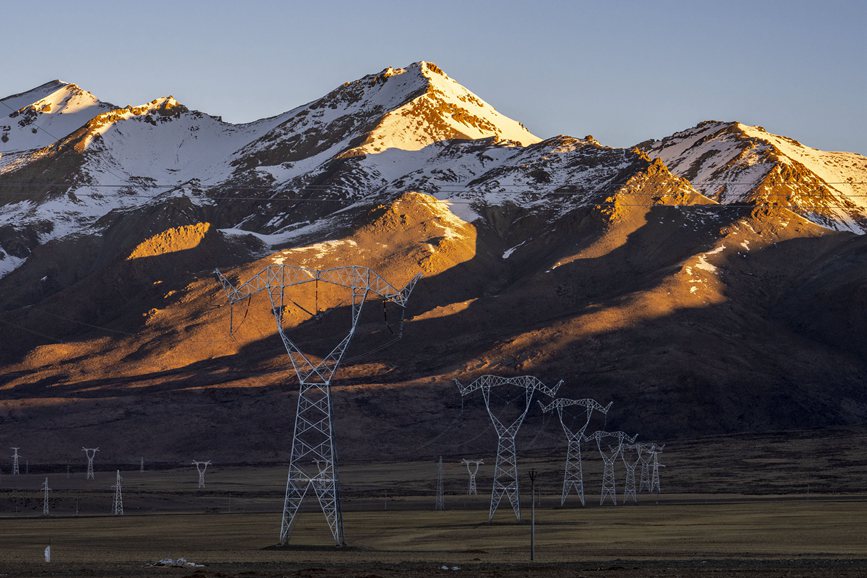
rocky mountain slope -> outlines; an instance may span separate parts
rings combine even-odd
[[[804,145],[793,139],[772,134],[757,126],[749,126],[734,122],[709,121],[656,141],[648,141],[639,145],[653,157],[661,159],[675,173],[688,179],[704,194],[722,203],[757,203],[784,206],[816,223],[831,229],[863,233],[867,230],[867,157],[853,153],[821,151]]]
[[[709,123],[629,151],[563,135],[542,141],[431,65],[423,62],[347,82],[324,97],[275,117],[239,126],[187,108],[168,96],[137,107],[101,109],[42,147],[10,150],[0,159],[0,436],[37,450],[42,460],[62,459],[64,447],[111,435],[118,441],[104,455],[118,461],[156,451],[172,460],[200,448],[221,460],[285,458],[291,423],[294,378],[263,300],[230,311],[210,271],[219,266],[235,279],[246,279],[270,263],[323,268],[351,263],[374,268],[398,286],[423,271],[411,300],[400,342],[391,343],[401,321],[391,308],[369,303],[347,362],[336,378],[335,402],[340,442],[356,458],[478,451],[491,444],[480,400],[461,401],[451,380],[491,372],[567,380],[561,394],[615,401],[608,423],[651,437],[683,438],[702,434],[861,423],[866,413],[867,348],[855,336],[867,330],[867,237],[858,235],[864,215],[839,182],[859,178],[863,156],[816,151],[743,125]],[[294,293],[284,321],[311,355],[322,355],[347,328],[346,295],[305,290]],[[527,428],[536,444],[558,443],[558,431],[533,413]],[[13,101],[21,109],[50,89],[41,87]],[[19,440],[24,429],[40,435]],[[784,189],[790,202],[776,202]]]

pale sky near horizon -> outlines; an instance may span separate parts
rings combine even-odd
[[[626,146],[672,133],[708,119],[742,121],[823,149],[867,152],[867,0],[733,0],[644,0],[576,1],[444,0],[438,3],[407,0],[296,2],[219,0],[130,3],[97,0],[25,2],[16,0],[0,3],[4,55],[0,75],[0,97],[21,92],[55,78],[74,82],[115,105],[139,104],[170,93],[186,106],[241,123],[283,112],[321,96],[344,82],[390,67],[428,59],[505,114],[519,120],[540,137],[593,134],[603,145]]]

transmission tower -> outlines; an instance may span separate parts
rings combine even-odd
[[[94,458],[96,454],[99,450],[99,448],[88,448],[82,447],[82,451],[84,451],[86,455],[87,460],[87,464],[86,479],[95,479],[93,465]]]
[[[624,486],[623,503],[625,504],[631,499],[632,503],[637,503],[636,478],[635,472],[640,462],[640,448],[641,444],[629,443],[622,446],[621,456],[626,472]]]
[[[480,465],[484,463],[482,459],[476,460],[472,460],[462,459],[462,463],[467,466],[469,481],[467,495],[477,495],[476,477]]]
[[[48,484],[48,477],[46,477],[41,487],[43,491],[43,516],[49,516],[50,511],[49,508],[49,493],[51,490]]]
[[[19,447],[11,447],[13,454],[12,458],[13,462],[12,469],[12,475],[16,476],[20,475],[19,464],[19,455],[18,453]]]
[[[583,436],[584,441],[589,441],[595,439],[599,453],[603,461],[603,478],[600,505],[604,504],[606,497],[610,497],[613,504],[616,505],[616,487],[614,467],[614,463],[619,456],[623,446],[624,440],[630,443],[634,443],[637,435],[631,437],[623,432],[607,432],[599,430],[588,436]]]
[[[378,295],[384,302],[391,301],[403,310],[411,292],[421,275],[416,275],[403,289],[398,290],[375,272],[367,267],[351,266],[319,270],[296,266],[271,264],[249,280],[236,287],[218,270],[214,270],[232,305],[249,299],[261,292],[267,293],[278,331],[299,381],[299,388],[289,468],[280,531],[280,544],[287,543],[298,512],[309,488],[313,488],[335,541],[339,545],[345,544],[340,500],[330,387],[333,378],[355,333],[363,306],[369,297]],[[349,290],[351,298],[350,329],[331,351],[317,363],[310,359],[283,330],[283,317],[287,289],[313,283],[317,297],[319,282]],[[315,459],[324,462],[324,467],[315,466]],[[402,327],[395,338],[401,337]]]
[[[651,475],[650,470],[652,459],[652,452],[655,444],[651,442],[637,443],[640,463],[641,465],[639,487],[639,492],[651,492]]]
[[[198,473],[198,488],[201,489],[205,488],[205,474],[207,467],[211,464],[211,460],[205,461],[195,461],[191,462],[196,466]]]
[[[113,515],[123,515],[124,513],[122,490],[122,480],[119,469],[116,472],[116,481],[112,488],[114,491],[113,506],[112,511]]]
[[[435,507],[435,511],[445,511],[444,500],[444,492],[443,469],[442,457],[440,455],[437,465],[436,492]]]
[[[142,473],[145,471],[144,464],[144,460],[142,456],[140,459],[140,473]]]
[[[652,467],[651,492],[655,492],[657,495],[661,492],[660,488],[659,469],[661,467],[665,467],[664,465],[659,463],[659,455],[662,451],[664,447],[664,444],[660,445],[654,445],[652,452]]]
[[[561,496],[561,507],[565,504],[569,492],[574,489],[580,499],[582,506],[585,506],[581,449],[582,437],[590,422],[591,417],[594,410],[607,414],[613,402],[609,402],[608,406],[603,406],[594,400],[588,398],[576,400],[572,399],[559,398],[546,405],[539,403],[545,413],[556,409],[562,427],[567,439],[567,452],[564,470],[564,478]],[[582,425],[576,430],[569,422],[568,416],[564,417],[565,409],[574,406],[585,407],[586,419]]]
[[[466,386],[455,380],[462,396],[466,396],[477,390],[482,390],[485,405],[498,437],[497,455],[489,513],[490,523],[504,494],[508,497],[517,520],[521,519],[516,443],[515,438],[529,410],[536,389],[551,397],[555,396],[563,380],[552,387],[548,387],[535,377],[525,376],[509,378],[490,375],[483,375]],[[505,385],[510,385],[523,389],[524,405],[522,413],[507,427],[493,413],[490,402],[491,389]]]

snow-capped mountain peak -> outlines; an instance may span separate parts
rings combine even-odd
[[[26,92],[0,99],[0,154],[18,153],[45,147],[67,136],[101,113],[114,108],[111,104],[100,101],[96,96],[74,84],[54,80]]]

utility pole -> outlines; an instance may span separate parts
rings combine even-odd
[[[444,493],[443,470],[443,465],[442,458],[440,455],[437,465],[436,490],[435,507],[435,511],[444,511]]]
[[[535,561],[535,491],[536,469],[531,467],[529,474],[529,476],[531,483],[531,537],[530,560]]]
[[[214,271],[231,305],[248,301],[261,291],[267,294],[278,332],[299,381],[299,393],[297,401],[291,452],[280,530],[280,545],[286,544],[304,499],[311,487],[318,500],[337,546],[345,545],[338,476],[331,394],[332,380],[356,331],[363,306],[372,297],[379,296],[384,303],[389,300],[404,311],[409,296],[422,274],[414,276],[403,289],[397,289],[369,267],[343,266],[320,270],[291,265],[271,264],[242,284],[235,286],[218,270]],[[315,318],[319,316],[318,291],[320,283],[349,291],[351,309],[350,328],[333,349],[318,361],[304,353],[284,329],[284,314],[292,304]],[[315,312],[307,311],[286,293],[303,285],[313,285],[316,299]],[[402,325],[394,339],[401,338]]]

